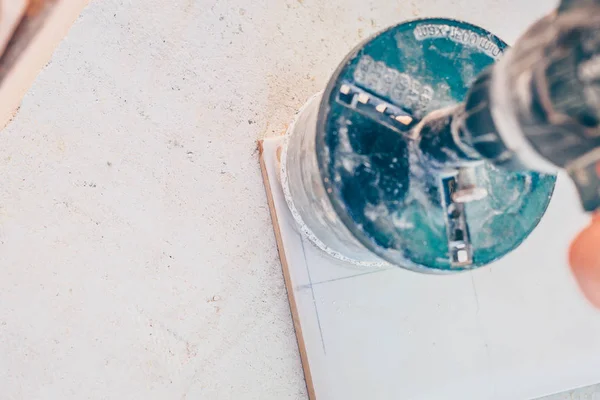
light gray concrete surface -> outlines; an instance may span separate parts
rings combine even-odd
[[[92,0],[33,86],[14,121],[2,132],[0,203],[0,398],[14,399],[304,399],[306,392],[257,158],[256,141],[260,136],[280,134],[304,99],[324,86],[330,73],[349,50],[367,35],[404,19],[432,15],[459,18],[482,25],[510,42],[535,18],[553,7],[547,0],[521,1],[430,0],[421,2],[405,0],[185,0]]]

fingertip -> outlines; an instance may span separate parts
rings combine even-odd
[[[600,214],[593,215],[590,225],[583,230],[576,238],[571,245],[569,253],[569,262],[574,275],[582,291],[592,304],[600,309]]]

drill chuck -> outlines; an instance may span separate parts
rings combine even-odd
[[[510,49],[500,61],[489,68],[473,82],[463,107],[455,113],[452,131],[458,147],[469,150],[499,167],[511,170],[531,170],[550,172],[565,169],[575,182],[585,209],[591,211],[600,208],[600,2],[586,2],[578,7],[573,7],[545,17],[529,29],[514,48]]]

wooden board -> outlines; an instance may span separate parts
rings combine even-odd
[[[26,11],[28,3],[28,0],[0,0],[0,54],[4,51],[8,43]]]
[[[565,262],[568,241],[584,224],[587,217],[577,210],[577,198],[567,179],[560,179],[548,212],[539,226],[520,248],[492,266],[471,272],[448,276],[423,275],[396,268],[370,270],[344,264],[328,257],[300,235],[288,210],[279,184],[276,151],[281,142],[281,137],[260,142],[261,165],[304,370],[311,399],[512,399],[530,399],[600,382],[600,313],[587,304],[578,291]]]
[[[18,107],[22,98],[41,69],[49,60],[56,46],[64,36],[83,8],[89,0],[48,0],[10,1],[0,1],[1,20],[4,26],[0,30],[0,46],[2,50],[0,58],[0,129],[11,119]]]

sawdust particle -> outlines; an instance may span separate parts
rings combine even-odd
[[[221,300],[221,297],[218,295],[214,295],[212,298],[207,301],[207,302],[211,303],[209,302],[215,302]]]

